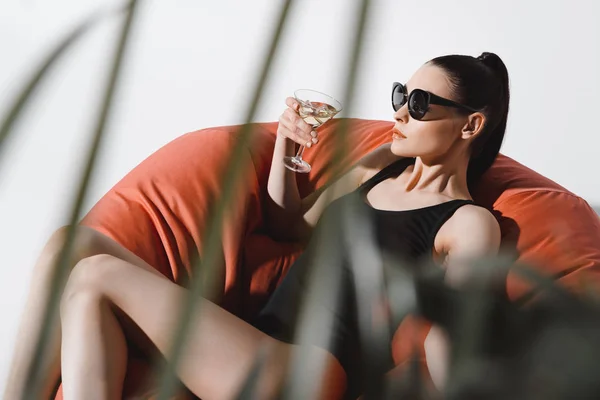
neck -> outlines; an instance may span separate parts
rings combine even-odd
[[[419,157],[417,157],[413,168],[408,178],[405,189],[407,192],[414,191],[419,191],[431,193],[437,193],[452,198],[471,198],[468,188],[467,181],[467,170],[469,159],[463,155],[449,156],[442,160],[429,160]]]

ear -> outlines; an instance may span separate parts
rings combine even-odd
[[[484,114],[480,112],[476,112],[469,115],[467,121],[463,127],[461,131],[461,135],[463,139],[469,139],[473,138],[479,134],[482,130],[486,122],[486,118]]]

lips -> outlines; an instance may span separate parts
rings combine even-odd
[[[396,139],[406,139],[406,136],[401,132],[397,129],[395,127],[392,131],[392,137]]]

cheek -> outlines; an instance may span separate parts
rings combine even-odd
[[[447,128],[433,126],[427,130],[424,125],[421,129],[413,131],[406,139],[394,140],[391,146],[391,151],[396,155],[406,157],[413,157],[439,155],[446,153],[452,145],[453,141],[452,136]]]

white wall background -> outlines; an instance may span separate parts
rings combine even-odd
[[[507,64],[511,80],[512,106],[503,152],[572,190],[594,204],[600,204],[596,158],[600,146],[599,131],[595,124],[600,104],[600,3],[594,0],[502,0],[432,0],[428,1],[376,0],[372,10],[357,93],[354,117],[391,120],[389,92],[392,80],[405,81],[424,62],[438,55],[460,53],[476,56],[485,51],[497,52]],[[119,179],[153,151],[183,133],[206,127],[242,123],[251,93],[281,1],[270,0],[166,1],[150,0],[143,3],[117,102],[86,210]],[[107,69],[118,23],[114,20],[101,25],[75,47],[52,74],[19,125],[0,163],[0,394],[4,387],[12,348],[34,261],[51,232],[66,222],[68,210]],[[357,1],[342,0],[297,0],[257,121],[275,121],[284,108],[284,99],[299,87],[311,87],[342,97],[342,85]],[[94,0],[2,0],[0,7],[0,116],[6,110],[22,82],[47,50],[84,16],[95,9],[119,2]]]

